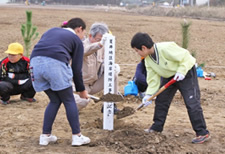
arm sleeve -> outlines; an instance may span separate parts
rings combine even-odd
[[[136,68],[135,77],[138,82],[144,85],[148,84],[146,82],[146,74],[143,72],[146,72],[146,69],[143,62],[140,62],[137,66]]]
[[[8,77],[7,77],[3,80],[11,83],[14,85],[18,85],[18,82],[20,82],[16,79],[12,79]]]
[[[6,66],[1,60],[1,66],[0,64],[1,68],[0,67],[1,78],[0,76],[1,81],[6,81],[12,83],[14,85],[18,85],[18,80],[9,78],[8,75],[8,73],[6,71]]]
[[[82,76],[82,71],[83,55],[84,53],[83,52],[84,50],[82,42],[81,42],[79,43],[78,43],[75,50],[73,55],[72,56],[72,63],[71,67],[72,65],[73,74],[73,78],[76,90],[78,92],[84,91],[85,89]]]
[[[88,56],[96,52],[101,48],[102,48],[101,45],[100,47],[98,42],[89,44],[86,44],[86,42],[84,42],[84,56]]]
[[[169,60],[178,62],[178,66],[177,71],[178,72],[184,75],[186,75],[188,71],[192,68],[196,61],[196,59],[192,56],[191,55],[188,50],[187,50],[183,48],[182,48],[175,43],[174,42],[169,45],[168,45],[166,50],[162,50],[168,52],[164,52],[164,53],[168,59]]]
[[[152,94],[156,93],[160,86],[160,77],[156,72],[152,70],[153,69],[149,67],[145,68],[147,69],[147,83],[148,85],[146,93],[147,94],[154,95]]]

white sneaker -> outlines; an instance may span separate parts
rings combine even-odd
[[[56,142],[57,141],[57,137],[53,135],[47,136],[49,135],[43,134],[41,134],[40,137],[39,144],[42,145],[48,145],[50,141],[51,142]]]
[[[72,146],[80,146],[81,145],[90,143],[91,139],[90,141],[90,138],[87,137],[82,135],[82,133],[80,136],[76,135],[72,135]]]

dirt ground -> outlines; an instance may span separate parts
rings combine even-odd
[[[205,80],[199,77],[199,81],[201,92],[201,101],[208,129],[212,136],[211,140],[203,144],[195,145],[191,143],[191,139],[196,135],[193,131],[182,99],[179,93],[177,93],[171,105],[164,130],[161,134],[147,134],[143,131],[152,124],[154,109],[154,103],[146,108],[131,115],[120,119],[114,118],[114,131],[102,130],[102,122],[103,116],[100,111],[103,102],[96,103],[92,102],[84,109],[80,113],[80,121],[82,133],[91,138],[91,142],[88,146],[74,147],[71,146],[71,130],[67,121],[64,106],[60,108],[53,127],[53,132],[59,139],[56,144],[51,144],[45,147],[38,145],[40,133],[41,135],[43,117],[45,108],[48,103],[48,99],[44,93],[37,93],[35,97],[38,101],[34,103],[28,103],[20,100],[18,95],[11,97],[11,104],[7,105],[0,105],[0,154],[11,153],[40,153],[53,154],[76,153],[80,154],[89,153],[146,153],[201,154],[211,153],[214,154],[225,153],[225,94],[225,67],[224,63],[225,59],[224,55],[225,51],[225,22],[221,22],[201,20],[187,19],[192,22],[190,33],[190,40],[189,51],[197,53],[197,59],[198,63],[206,63],[204,71],[209,72],[214,72],[217,76],[211,80]],[[17,41],[23,43],[20,29],[21,24],[25,22],[26,18],[25,10],[32,10],[33,14],[33,24],[37,26],[40,34],[38,39],[34,41],[34,45],[44,32],[52,27],[59,26],[64,21],[74,17],[82,17],[86,22],[88,31],[91,24],[97,21],[102,21],[109,25],[109,28],[116,37],[116,63],[120,64],[121,70],[119,77],[119,87],[122,94],[123,88],[134,75],[136,65],[140,60],[139,56],[130,48],[130,40],[135,33],[140,31],[149,33],[155,42],[168,41],[174,41],[181,45],[181,26],[182,18],[158,17],[131,14],[124,12],[119,12],[111,9],[103,10],[88,10],[69,7],[70,8],[62,7],[20,6],[5,5],[0,7],[0,58],[3,58],[7,55],[3,52],[7,49],[8,44]],[[130,107],[135,108],[142,102],[134,96],[126,96],[122,102],[117,102],[118,108]]]

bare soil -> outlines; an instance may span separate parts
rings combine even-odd
[[[190,19],[186,19],[192,22],[190,33],[190,41],[189,48],[190,52],[196,52],[198,63],[206,63],[205,72],[214,72],[217,76],[211,80],[205,80],[199,77],[199,81],[201,92],[201,101],[207,125],[212,137],[211,140],[203,144],[196,145],[191,143],[191,140],[195,135],[190,123],[184,103],[179,92],[176,95],[171,105],[163,133],[149,134],[145,133],[144,129],[148,128],[152,123],[154,108],[154,104],[123,118],[114,118],[114,131],[102,130],[102,122],[103,116],[101,112],[102,102],[96,103],[92,102],[84,109],[80,113],[80,121],[82,133],[91,138],[91,142],[88,146],[74,147],[71,146],[71,130],[67,121],[64,107],[60,108],[54,124],[52,133],[58,136],[59,140],[55,144],[51,144],[45,147],[39,145],[39,135],[41,134],[44,111],[48,101],[47,96],[42,92],[36,94],[37,103],[28,103],[20,100],[18,95],[11,97],[11,104],[5,105],[0,105],[0,154],[13,153],[54,153],[58,154],[69,153],[127,153],[147,153],[202,154],[209,153],[216,154],[225,153],[225,94],[225,67],[224,63],[225,59],[225,22]],[[22,37],[20,29],[22,23],[25,23],[26,17],[25,10],[32,10],[33,14],[33,24],[37,26],[40,34],[38,39],[34,41],[34,45],[44,32],[50,28],[59,26],[64,21],[74,17],[82,17],[86,22],[88,31],[91,24],[97,21],[102,21],[109,25],[109,28],[116,37],[116,63],[120,64],[121,70],[119,77],[119,84],[120,92],[123,93],[123,89],[127,82],[132,79],[135,71],[136,65],[141,59],[130,47],[130,40],[135,33],[140,31],[149,33],[155,42],[168,41],[174,41],[181,45],[181,26],[182,18],[160,17],[156,17],[125,13],[109,9],[102,10],[82,9],[73,7],[25,6],[4,5],[0,7],[0,58],[7,56],[4,52],[9,44],[16,41],[23,43]],[[118,109],[121,109],[130,107],[135,109],[142,101],[134,96],[126,96],[123,101],[117,102]],[[102,96],[101,93],[95,96]]]

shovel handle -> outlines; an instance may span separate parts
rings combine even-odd
[[[173,79],[171,79],[171,80],[158,90],[155,94],[150,97],[147,101],[151,101],[152,100],[157,96],[171,85],[177,81]],[[137,108],[137,110],[140,110],[144,105],[145,104],[140,104]]]
[[[173,79],[175,78],[171,79],[168,83],[163,86],[166,88],[167,88],[171,85],[177,81]]]

